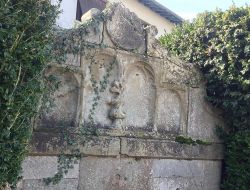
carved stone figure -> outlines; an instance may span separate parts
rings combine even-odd
[[[108,102],[111,107],[112,107],[110,112],[109,113],[109,118],[113,121],[113,125],[116,127],[122,128],[121,127],[121,120],[123,120],[124,119],[126,115],[125,112],[123,112],[121,108],[122,104],[121,98],[121,94],[123,90],[123,86],[122,86],[121,82],[117,81],[114,81],[110,89],[110,92],[115,95],[114,96],[110,102]]]

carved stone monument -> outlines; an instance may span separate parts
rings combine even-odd
[[[114,98],[112,98],[112,99],[109,103],[111,106],[112,107],[110,113],[109,112],[109,117],[113,122],[114,127],[118,127],[120,128],[122,126],[120,121],[124,119],[126,115],[122,110],[121,106],[122,106],[121,94],[123,91],[123,87],[121,83],[117,81],[114,81],[111,86],[110,91],[110,92],[114,94]]]
[[[94,30],[91,25],[87,28],[88,34],[82,37],[75,35],[73,47],[84,41],[97,47],[93,49],[85,50],[84,54],[68,54],[65,64],[53,64],[49,72],[56,74],[61,79],[62,84],[55,95],[55,106],[51,112],[42,115],[35,129],[31,145],[30,156],[23,162],[23,179],[20,186],[25,190],[43,189],[88,190],[219,190],[223,146],[215,134],[215,127],[223,124],[218,112],[204,100],[205,92],[201,75],[194,65],[182,61],[168,54],[167,50],[160,46],[155,37],[157,30],[152,26],[147,26],[134,14],[120,4],[115,4],[105,12],[109,17],[106,21],[100,22]],[[41,179],[54,175],[57,170],[57,155],[61,146],[67,150],[60,136],[60,125],[73,128],[86,127],[89,121],[89,116],[94,109],[93,120],[100,136],[95,137],[80,147],[80,151],[85,155],[63,179],[59,184],[46,186]],[[179,136],[183,136],[210,142],[210,145],[195,145],[181,144],[174,139]],[[65,31],[69,34],[78,28]],[[67,42],[67,34],[62,39]],[[97,99],[98,103],[92,105]]]

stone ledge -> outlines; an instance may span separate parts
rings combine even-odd
[[[70,149],[70,147],[67,147],[66,143],[63,139],[62,135],[61,135],[57,133],[47,133],[35,132],[33,136],[32,140],[30,144],[30,153],[33,155],[57,155],[63,152],[67,154],[71,154]],[[83,147],[83,145],[79,146],[81,153],[88,155],[112,156],[116,156],[119,155],[120,151],[120,140],[119,138],[111,137],[91,137],[91,139],[87,141]]]
[[[136,157],[159,158],[164,158],[187,159],[210,160],[223,160],[223,144],[201,145],[193,145],[181,144],[177,142],[162,140],[161,141],[157,140],[152,140],[128,138],[121,138],[121,153],[130,157]]]
[[[177,159],[186,159],[209,160],[223,160],[223,144],[199,145],[195,145],[180,144],[180,143],[168,140],[162,140],[134,138],[103,136],[98,137],[93,137],[83,146],[79,146],[80,152],[86,155],[105,156],[109,156],[113,157],[115,156],[138,157],[156,158]],[[30,144],[30,151],[31,155],[55,155],[59,154],[63,151],[65,153],[70,154],[70,147],[67,147],[62,137],[58,134],[35,132],[32,140]]]

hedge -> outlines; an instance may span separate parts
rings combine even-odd
[[[221,135],[225,143],[225,167],[223,173],[222,189],[229,190],[249,190],[250,186],[250,7],[248,6],[238,8],[233,6],[225,11],[217,10],[213,12],[207,12],[200,14],[192,23],[186,22],[180,26],[175,28],[171,34],[167,34],[160,39],[161,43],[167,47],[170,52],[181,57],[187,61],[198,65],[205,78],[207,95],[206,99],[215,106],[223,110],[223,115],[226,124],[226,128]]]
[[[0,189],[7,185],[15,186],[20,177],[21,171],[21,164],[28,150],[28,145],[32,132],[32,119],[38,114],[38,106],[42,98],[44,93],[48,93],[48,88],[43,77],[43,73],[50,60],[50,53],[52,38],[52,27],[55,23],[55,19],[58,12],[58,7],[51,5],[49,0],[1,0],[0,3],[0,111]]]

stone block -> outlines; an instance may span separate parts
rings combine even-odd
[[[194,145],[181,144],[177,142],[162,140],[150,140],[130,138],[122,138],[121,145],[121,154],[122,154],[133,157],[137,157],[160,158],[166,158],[189,159],[203,159],[208,160],[212,159],[215,160],[219,160],[223,159],[223,146],[219,144],[205,145],[198,145],[192,146]]]
[[[101,21],[100,23],[96,22],[99,24],[95,25],[89,25],[91,26],[87,28],[85,33],[82,37],[83,43],[85,42],[98,45],[101,44],[103,37],[102,35],[103,31],[104,24]]]
[[[154,160],[152,166],[153,189],[156,190],[195,190],[193,189],[202,190],[219,190],[220,188],[221,161],[215,161],[195,160],[191,161],[185,160]]]
[[[48,177],[52,177],[57,171],[57,164],[58,166],[57,160],[57,156],[29,156],[27,157],[26,157],[22,164],[23,173],[22,174],[24,180],[29,179],[42,179]],[[73,169],[69,169],[69,172],[63,177],[66,178],[78,178],[79,174],[79,163],[75,164]]]
[[[190,88],[189,103],[188,127],[188,128],[187,132],[190,137],[198,139],[205,140],[213,142],[220,142],[220,141],[216,133],[216,127],[219,126],[223,126],[223,120],[221,116],[220,117],[221,112],[212,107],[205,99],[205,90],[202,88]]]
[[[79,189],[84,190],[150,190],[150,160],[136,161],[133,159],[126,159],[106,158],[86,157],[81,160],[80,169],[80,174]]]
[[[69,154],[71,153],[70,149],[72,148],[68,146],[67,147],[66,143],[60,135],[60,133],[48,133],[36,132],[33,136],[33,138],[31,144],[30,152],[34,154],[52,155],[59,154],[63,151],[64,152]],[[81,152],[81,153],[91,155],[113,156],[115,156],[119,155],[120,149],[120,139],[115,137],[92,137],[86,141],[85,145],[79,145],[78,147]],[[74,138],[74,136],[71,137]]]
[[[24,180],[23,185],[23,186],[22,190],[77,190],[78,188],[78,179],[64,179],[57,184],[53,185],[47,185],[41,180],[30,179],[28,180]]]
[[[213,190],[220,189],[221,178],[222,164],[221,162],[211,161],[206,161],[208,162],[203,162],[204,166],[204,178],[203,182],[204,184],[203,186],[204,190]]]
[[[118,156],[120,152],[120,140],[119,138],[111,137],[96,137],[98,138],[94,138],[86,143],[85,144],[85,145],[80,147],[80,151],[83,153],[87,155],[93,155],[112,156]]]
[[[131,12],[120,4],[115,4],[111,9],[110,14],[111,18],[107,21],[106,25],[108,33],[113,43],[120,48],[129,51],[133,51],[142,54],[144,54],[146,49],[145,38],[145,32],[144,30],[142,21],[137,17],[135,13]]]
[[[80,169],[80,174],[79,189],[90,190],[94,189],[97,190],[166,190],[174,190],[178,189],[189,190],[220,190],[220,179],[221,161],[215,161],[195,160],[191,161],[185,160],[161,159],[142,159],[114,158],[104,158],[86,157],[81,160]],[[209,180],[213,180],[213,182],[209,182]]]
[[[38,154],[41,155],[41,154],[48,155],[53,155],[60,154],[61,151],[67,151],[66,141],[65,143],[64,140],[61,134],[59,133],[40,132],[34,132],[31,140],[30,147],[30,153],[34,154]],[[69,149],[68,152],[69,153],[70,153]]]
[[[110,37],[109,33],[108,33],[106,25],[104,25],[103,35],[103,39],[102,43],[107,47],[111,48],[116,49],[116,44],[114,44]]]
[[[62,31],[65,33],[59,37],[62,44],[63,42],[69,51],[73,51],[80,48],[82,46],[95,45],[99,45],[102,43],[103,39],[103,31],[104,25],[102,21],[101,22],[98,18],[94,18],[98,15],[98,13],[93,17],[90,16],[92,15],[86,15],[86,18],[83,18],[85,22],[76,22],[75,24],[75,28],[73,29]],[[69,43],[64,43],[66,42],[71,42]]]
[[[176,88],[176,89],[180,88],[184,89],[188,87],[188,86],[197,87],[201,85],[201,76],[199,72],[195,67],[193,64],[185,62],[176,57],[168,55],[169,56],[164,57],[163,62],[163,64],[161,64],[161,72],[160,70],[161,80],[162,86],[172,86],[172,88]]]

